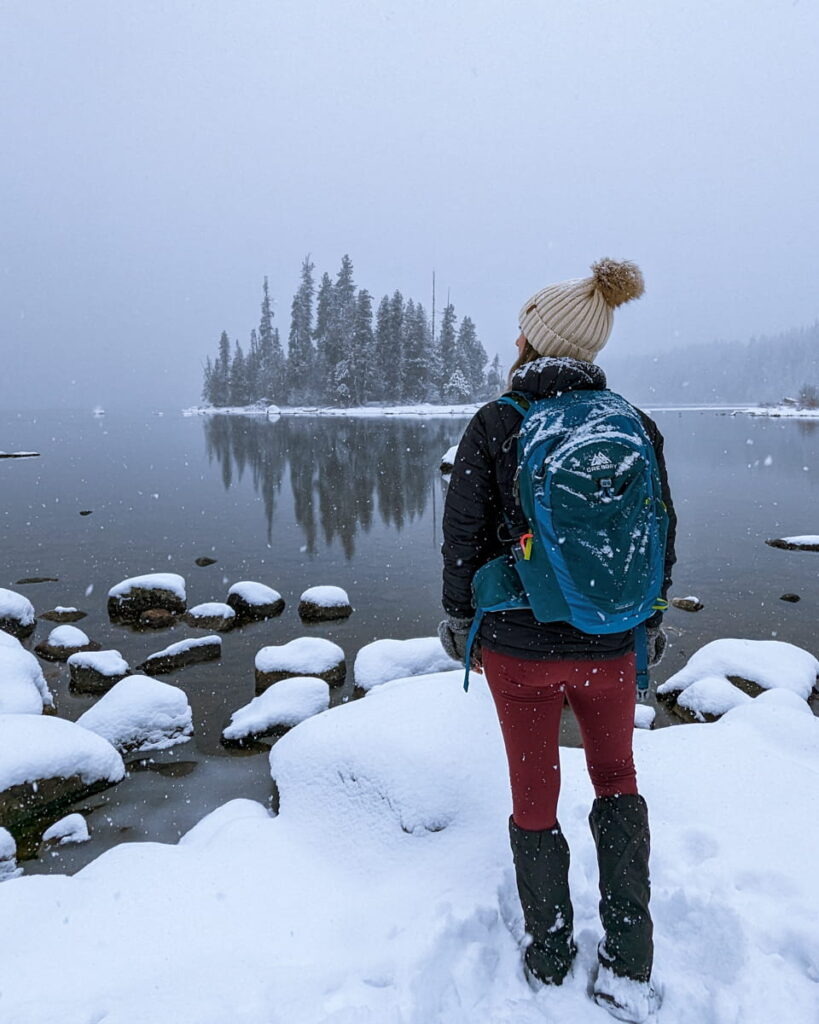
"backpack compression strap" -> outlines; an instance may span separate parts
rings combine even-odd
[[[649,686],[648,663],[648,646],[646,625],[644,621],[634,629],[634,634],[636,661],[636,672],[637,698],[638,702],[645,702],[648,697]]]

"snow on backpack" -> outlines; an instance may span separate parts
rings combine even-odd
[[[472,583],[476,613],[467,644],[465,683],[467,689],[472,646],[484,613],[528,607],[539,622],[566,622],[588,634],[606,634],[635,629],[639,697],[645,697],[648,687],[645,619],[667,606],[661,598],[668,519],[655,451],[637,412],[624,398],[608,390],[578,390],[536,400],[514,391],[498,399],[516,409],[524,417],[517,432],[518,460],[514,486],[516,499],[529,530],[515,540],[511,553],[492,560],[477,571]]]

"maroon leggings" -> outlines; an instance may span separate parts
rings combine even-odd
[[[636,690],[634,653],[608,660],[566,660],[538,661],[519,659],[485,649],[482,658],[485,674],[497,709],[509,763],[514,822],[526,831],[553,828],[556,822],[560,777],[558,738],[564,696],[569,702],[580,728],[589,774],[597,797],[638,793],[632,751]]]

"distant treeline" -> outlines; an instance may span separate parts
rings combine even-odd
[[[676,402],[690,404],[777,403],[788,397],[809,405],[819,386],[819,321],[808,327],[792,329],[773,336],[756,337],[746,342],[722,342],[667,349],[649,356],[605,354],[602,360],[612,386],[637,403]]]
[[[352,406],[366,403],[467,402],[498,394],[502,388],[502,374],[498,356],[486,372],[487,356],[472,320],[466,315],[459,322],[451,302],[444,307],[436,330],[422,304],[397,292],[382,298],[373,316],[373,299],[368,291],[354,284],[352,260],[345,254],[334,282],[325,271],[316,290],[313,264],[308,256],[302,262],[300,284],[293,298],[286,354],[274,319],[267,277],[264,281],[259,327],[251,331],[246,350],[223,330],[215,359],[208,358],[204,367],[203,400],[214,406],[243,406],[258,402],[286,405],[322,404]]]

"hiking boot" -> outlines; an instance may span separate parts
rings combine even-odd
[[[531,940],[524,953],[524,973],[533,988],[538,983],[560,985],[569,972],[576,953],[572,934],[573,914],[568,885],[569,849],[559,825],[547,830],[524,830],[510,820],[510,839],[515,867],[517,884],[526,930]]]
[[[640,981],[618,976],[608,968],[601,965],[594,985],[593,996],[595,1002],[607,1010],[615,1019],[632,1024],[643,1024],[659,1008],[660,998],[650,981]]]
[[[593,803],[589,821],[596,846],[599,871],[600,902],[599,906],[605,937],[598,950],[601,968],[621,979],[649,983],[653,959],[653,927],[649,909],[650,888],[649,875],[649,859],[650,839],[647,808],[644,798],[638,794],[598,797]]]

